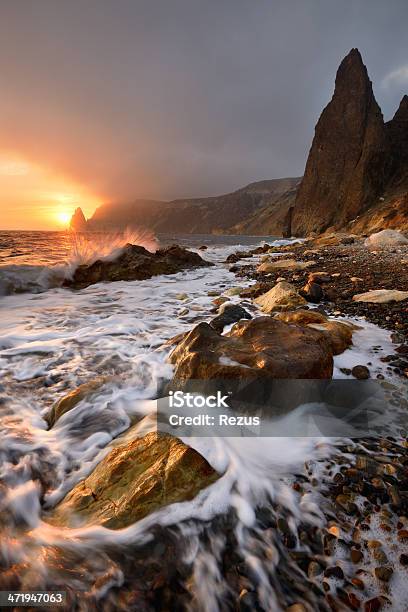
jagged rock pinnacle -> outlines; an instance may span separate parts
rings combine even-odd
[[[337,72],[333,97],[322,113],[316,126],[314,139],[309,153],[304,176],[299,189],[293,214],[292,231],[295,235],[304,235],[312,231],[323,231],[332,226],[341,226],[353,219],[369,206],[371,202],[381,194],[387,173],[387,139],[382,114],[373,94],[372,85],[358,49],[352,49],[342,61]]]
[[[393,120],[401,121],[408,121],[408,95],[404,95],[396,112],[393,118]]]
[[[408,181],[408,96],[404,95],[396,112],[392,120],[386,123],[386,127],[391,149],[391,160],[392,164],[391,175],[391,182],[393,185],[404,184]]]
[[[75,211],[71,219],[70,224],[70,229],[74,231],[80,231],[78,232],[86,231],[87,229],[87,222],[82,210],[79,206]]]

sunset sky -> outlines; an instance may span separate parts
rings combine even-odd
[[[374,84],[374,91],[387,119],[392,116],[403,94],[408,92],[408,57],[406,44],[407,0],[358,0],[338,2],[323,0],[119,0],[35,0],[8,0],[0,3],[0,229],[62,229],[76,206],[81,206],[88,217],[100,203],[146,197],[165,199],[188,196],[205,196],[231,191],[255,180],[302,174],[317,117],[331,96],[336,68],[351,47],[359,47]]]
[[[50,169],[45,165],[39,165],[27,160],[15,153],[5,151],[0,154],[0,209],[1,229],[61,229],[68,226],[73,209],[80,204],[86,216],[90,216],[101,201],[84,187]]]

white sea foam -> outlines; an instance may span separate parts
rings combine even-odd
[[[223,544],[217,537],[205,546],[200,536],[205,521],[234,508],[238,519],[236,534],[242,554],[253,570],[258,582],[258,595],[261,602],[274,602],[274,610],[280,608],[269,579],[279,558],[273,544],[260,539],[268,549],[271,567],[267,568],[253,552],[253,529],[256,533],[255,509],[260,503],[272,500],[282,508],[289,521],[301,521],[310,525],[322,524],[323,518],[317,501],[306,496],[301,501],[284,479],[301,468],[305,460],[329,457],[332,443],[319,436],[279,438],[186,438],[185,442],[197,449],[223,476],[189,502],[173,504],[120,531],[112,531],[99,526],[76,529],[56,528],[42,520],[41,508],[51,508],[103,458],[118,435],[125,432],[136,415],[140,418],[138,429],[141,436],[154,428],[155,400],[158,382],[172,378],[172,369],[166,360],[169,349],[162,346],[166,340],[209,318],[212,297],[206,293],[218,287],[221,292],[236,285],[235,276],[223,265],[174,274],[135,283],[121,282],[93,285],[79,292],[51,289],[46,294],[7,296],[0,302],[0,375],[9,400],[1,407],[3,430],[0,442],[0,477],[8,488],[0,509],[26,525],[17,542],[13,537],[3,540],[1,552],[10,562],[25,562],[27,567],[36,567],[40,582],[49,572],[46,550],[57,545],[95,558],[93,582],[100,571],[111,571],[111,581],[103,583],[99,597],[112,585],[121,583],[123,576],[120,569],[102,552],[106,545],[126,545],[148,541],[154,525],[178,525],[181,535],[189,538],[197,594],[202,609],[218,610],[225,592],[218,561]],[[390,348],[389,334],[361,321],[363,329],[355,333],[353,348],[335,359],[335,376],[341,376],[340,366],[372,361],[374,372],[384,372],[384,365],[371,350],[372,344],[382,344],[386,353]],[[49,432],[43,418],[53,403],[70,390],[100,374],[116,376],[61,418]],[[202,256],[219,264],[239,246],[219,248],[211,246]],[[50,489],[42,500],[34,476],[40,470],[49,472]],[[182,304],[189,312],[180,318],[179,292],[189,296]],[[91,588],[88,578],[84,578],[83,588]]]

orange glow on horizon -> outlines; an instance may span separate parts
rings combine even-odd
[[[68,227],[72,215],[77,207],[81,207],[86,218],[90,217],[98,206],[103,202],[82,185],[46,167],[41,166],[13,153],[0,151],[0,230],[14,229],[35,230],[60,230]]]

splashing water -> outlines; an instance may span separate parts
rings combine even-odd
[[[99,259],[114,259],[120,255],[127,243],[141,246],[154,253],[158,247],[158,242],[154,234],[150,230],[127,229],[123,231],[102,233],[52,232],[8,233],[0,245],[0,296],[23,292],[39,293],[61,286],[65,278],[70,277],[78,266],[84,264],[90,264]]]
[[[128,228],[121,232],[95,233],[85,233],[71,232],[71,247],[68,258],[69,268],[72,269],[84,264],[88,265],[99,259],[103,259],[112,260],[118,257],[126,245],[130,244],[142,246],[151,252],[155,252],[158,247],[158,241],[154,234],[148,230],[140,230]]]

